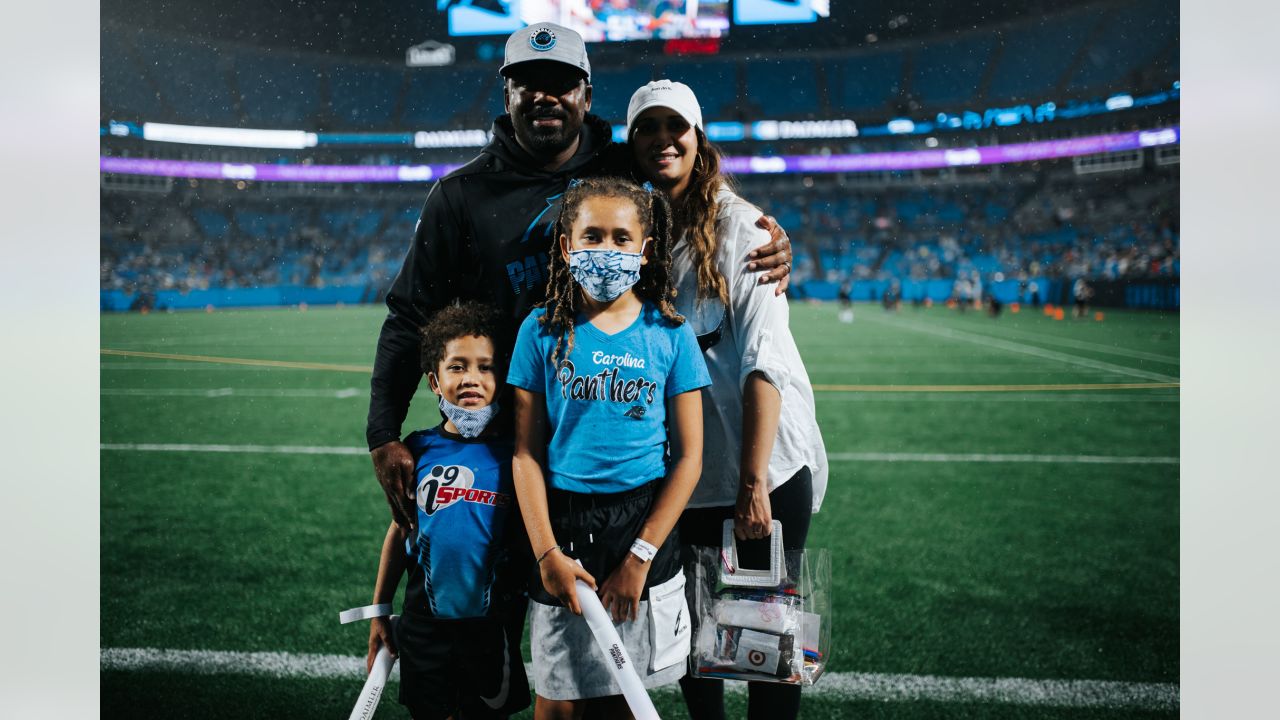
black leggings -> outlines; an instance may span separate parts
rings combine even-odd
[[[804,548],[810,525],[813,492],[811,470],[806,466],[769,494],[772,517],[782,523],[784,550],[799,550]],[[764,682],[748,682],[748,720],[793,720],[798,716],[801,694],[801,686]],[[720,546],[722,539],[723,521],[734,516],[734,506],[686,509],[678,524],[681,542],[688,545]],[[691,720],[724,720],[723,681],[686,676],[679,681]],[[769,539],[738,541],[743,567],[764,567],[766,563],[758,559],[768,557]]]

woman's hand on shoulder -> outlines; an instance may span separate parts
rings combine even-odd
[[[771,215],[763,215],[756,221],[755,226],[770,232],[770,242],[749,252],[748,270],[764,270],[757,283],[764,284],[776,282],[775,296],[783,294],[788,286],[792,263],[792,252],[791,243],[786,233]]]
[[[610,574],[601,588],[600,596],[602,604],[606,610],[611,612],[614,623],[637,619],[638,607],[644,588],[651,562],[642,562],[633,553],[627,553],[623,560]]]

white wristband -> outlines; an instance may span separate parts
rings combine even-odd
[[[388,603],[384,603],[346,610],[340,613],[340,623],[345,624],[361,620],[369,619],[388,616],[392,615],[392,605]]]
[[[642,563],[651,561],[656,556],[657,550],[655,546],[640,538],[636,538],[629,551],[636,556]]]

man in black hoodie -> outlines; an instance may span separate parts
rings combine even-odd
[[[575,31],[553,23],[538,23],[513,33],[507,41],[504,66],[506,114],[494,120],[491,141],[474,160],[438,181],[427,196],[408,255],[387,296],[388,313],[379,338],[371,384],[371,395],[366,434],[376,474],[387,496],[395,522],[406,529],[417,515],[412,497],[414,472],[412,455],[400,439],[401,427],[420,379],[418,330],[432,314],[456,300],[475,300],[495,306],[510,320],[508,341],[535,304],[543,300],[559,200],[572,178],[601,174],[629,174],[631,161],[623,146],[612,143],[610,124],[591,114],[590,68],[583,40]],[[768,271],[765,281],[783,280],[790,270],[790,245],[779,231],[780,239],[757,251],[753,267]],[[510,347],[499,350],[505,365]]]

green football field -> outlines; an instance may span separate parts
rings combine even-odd
[[[1178,703],[1179,328],[1177,315],[1107,312],[1105,320],[1057,320],[1029,309],[997,318],[940,308],[904,308],[896,313],[859,305],[853,324],[839,323],[835,305],[792,304],[792,326],[817,394],[817,411],[831,461],[830,487],[808,543],[833,552],[834,648],[828,676],[804,696],[803,718],[1103,718],[1176,716]],[[362,682],[354,656],[363,656],[368,624],[337,625],[337,611],[368,603],[388,514],[363,444],[369,372],[383,309],[360,307],[102,316],[101,321],[101,583],[102,709],[104,717],[347,717]],[[424,385],[405,428],[439,422]],[[663,718],[686,717],[677,693],[654,693]],[[391,684],[377,716],[405,719]],[[730,716],[745,717],[743,694],[728,694]]]

